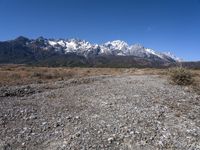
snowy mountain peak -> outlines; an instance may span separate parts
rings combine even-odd
[[[171,58],[177,61],[178,62],[182,62],[184,60],[182,59],[178,57],[177,57],[170,52],[165,52],[162,54],[166,55]]]
[[[117,49],[122,50],[124,48],[128,48],[129,46],[126,42],[119,40],[115,40],[113,41],[109,42],[111,41],[105,43],[104,45],[107,46]]]
[[[64,54],[73,53],[82,56],[86,57],[101,56],[106,56],[104,55],[111,56],[132,56],[144,58],[157,60],[162,61],[167,61],[171,62],[172,61],[177,62],[175,61],[180,61],[182,60],[169,53],[161,53],[149,48],[145,48],[143,45],[139,44],[134,44],[129,46],[125,41],[117,40],[107,42],[101,45],[96,44],[92,44],[89,42],[85,40],[75,39],[46,39],[42,37],[40,37],[34,40],[28,40],[24,38],[18,38],[19,41],[27,41],[27,47],[30,43],[30,47],[33,44],[38,46],[39,47],[44,50],[54,50],[55,52],[59,52],[60,54]]]
[[[149,53],[153,55],[155,55],[163,59],[163,55],[160,53],[155,51],[155,50],[148,48],[144,49]]]

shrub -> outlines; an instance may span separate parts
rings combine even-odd
[[[33,72],[31,76],[32,77],[42,77],[42,73],[37,72]]]
[[[41,73],[43,72],[34,72],[31,76],[32,78],[35,77],[39,79],[54,79],[58,78],[58,75],[53,73],[47,72]]]
[[[170,77],[172,81],[176,84],[181,85],[191,85],[194,81],[192,73],[188,70],[184,68],[173,68],[175,69],[171,69],[170,72]]]
[[[7,75],[7,77],[12,79],[15,80],[21,79],[21,77],[20,73],[11,73]]]

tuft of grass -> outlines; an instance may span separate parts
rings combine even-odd
[[[169,70],[170,76],[171,81],[176,84],[179,85],[187,86],[188,85],[192,85],[194,82],[193,74],[187,69],[180,67],[182,68],[174,68]]]
[[[50,72],[51,73],[47,72],[44,73],[40,72],[34,72],[31,77],[35,77],[39,79],[48,79],[46,80],[51,79],[55,79],[59,77],[58,75]]]

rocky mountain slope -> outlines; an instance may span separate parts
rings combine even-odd
[[[174,56],[169,53],[163,53],[157,52],[151,49],[146,48],[140,44],[136,44],[129,46],[126,42],[118,40],[110,42],[107,42],[101,45],[88,43],[88,41],[75,39],[61,39],[57,40],[53,39],[46,39],[42,37],[35,39],[30,39],[23,37],[18,37],[17,39],[8,41],[0,42],[0,63],[24,63],[45,65],[78,66],[122,66],[126,67],[139,66],[167,66],[170,64],[176,63],[181,60]]]

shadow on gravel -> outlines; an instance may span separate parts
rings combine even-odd
[[[100,81],[105,78],[110,76],[102,76],[98,77],[94,76],[93,77],[81,78],[76,78],[66,81],[60,81],[52,83],[44,84],[38,84],[23,86],[12,86],[0,87],[0,97],[20,97],[29,96],[34,94],[39,93],[46,91],[52,90],[65,87],[66,86],[73,86],[83,84],[88,84],[93,83],[97,81]]]
[[[42,92],[41,90],[34,88],[30,86],[24,86],[22,87],[4,87],[0,88],[0,97],[21,97],[28,96],[33,94]]]
[[[70,80],[70,84],[76,84],[74,85],[83,84],[87,84],[92,83],[97,81],[101,81],[103,79],[107,77],[111,77],[109,76],[108,76],[94,77],[96,76],[92,77],[86,78],[79,78]]]

